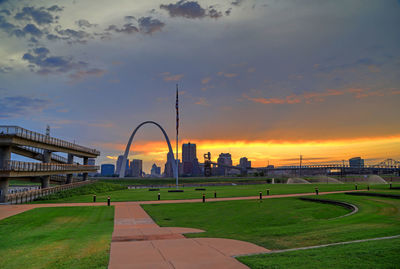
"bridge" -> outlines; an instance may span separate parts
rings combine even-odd
[[[82,173],[82,180],[85,181],[88,177],[88,173],[97,171],[100,167],[92,165],[88,165],[89,158],[95,158],[100,155],[99,151],[70,142],[56,138],[50,136],[50,130],[48,129],[45,135],[16,126],[0,126],[0,202],[5,202],[10,179],[41,181],[41,188],[48,188],[51,181],[56,182],[60,182],[68,184],[72,183],[72,176],[76,173]],[[27,162],[11,160],[11,153],[30,158],[42,162]],[[74,157],[83,158],[83,166],[74,161]],[[67,158],[56,154],[53,152],[60,152],[67,153]]]

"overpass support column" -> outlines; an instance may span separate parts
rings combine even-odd
[[[50,176],[43,176],[41,179],[41,188],[49,188],[50,186]],[[51,161],[51,151],[45,150],[44,152],[43,159],[43,163],[50,163]]]
[[[88,165],[88,157],[84,157],[83,160],[83,165]],[[88,178],[88,173],[83,173],[83,181],[86,181]]]
[[[72,154],[68,154],[68,162],[66,163],[70,164],[74,164],[73,163],[74,156]],[[67,177],[66,184],[68,184],[72,183],[72,178],[73,174],[67,174]]]
[[[7,168],[8,164],[8,160],[9,162],[11,159],[11,146],[1,146],[0,149],[0,168]],[[1,178],[0,176],[0,203],[2,203],[6,202],[6,197],[8,193],[9,179],[10,178]]]

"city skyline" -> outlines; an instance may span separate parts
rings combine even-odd
[[[364,158],[366,164],[374,164],[387,158],[400,159],[400,128],[398,124],[400,93],[400,36],[398,31],[400,8],[400,1],[246,1],[148,1],[137,3],[119,0],[111,6],[105,1],[4,1],[0,2],[0,81],[0,120],[3,125],[16,125],[43,133],[48,123],[54,136],[99,149],[103,153],[96,163],[114,163],[121,154],[133,128],[143,121],[153,120],[163,125],[173,142],[175,129],[175,84],[180,83],[180,135],[182,143],[196,143],[199,162],[203,162],[202,155],[210,151],[214,161],[222,151],[231,153],[233,162],[238,164],[240,157],[247,157],[255,167],[296,163],[300,154],[310,163],[339,162],[358,156]],[[136,136],[128,159],[143,159],[143,170],[149,171],[153,163],[165,167],[167,148],[162,136],[156,128],[146,126]]]

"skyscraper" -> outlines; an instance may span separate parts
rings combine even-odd
[[[364,166],[364,159],[363,159],[360,157],[355,157],[350,159],[349,160],[349,166],[353,168],[363,168]]]
[[[193,172],[194,172],[196,165],[197,161],[196,152],[196,144],[192,144],[190,142],[186,144],[182,144],[182,155],[183,173],[184,175],[188,175],[190,176],[194,174]]]
[[[95,163],[95,159],[93,158],[89,158],[88,161],[88,165],[93,165],[94,167]],[[89,176],[92,177],[96,176],[97,172],[91,172],[93,173],[88,173]]]
[[[123,155],[119,155],[116,164],[116,173],[119,173],[123,159]],[[125,169],[125,173],[124,177],[125,176],[129,175],[129,159],[126,160]]]
[[[130,175],[134,177],[142,177],[142,160],[137,159],[133,159],[130,164],[130,171],[131,171]]]

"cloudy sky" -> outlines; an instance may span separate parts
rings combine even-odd
[[[202,161],[202,154],[210,150],[214,160],[220,152],[232,152],[234,162],[245,155],[257,166],[296,163],[300,153],[308,163],[336,162],[360,155],[372,164],[387,158],[400,159],[400,1],[335,0],[271,1],[245,0],[213,1],[140,1],[124,0],[22,1],[0,0],[0,125],[16,125],[43,133],[48,123],[51,127],[53,136],[96,148],[103,152],[98,163],[111,163],[122,152],[132,130],[142,121],[153,120],[162,124],[173,141],[175,132],[175,84],[180,83],[180,135],[183,142],[191,141],[198,144],[198,158]],[[144,159],[146,172],[152,163],[163,164],[166,159],[167,148],[160,132],[153,126],[144,126],[134,140],[130,157]]]

